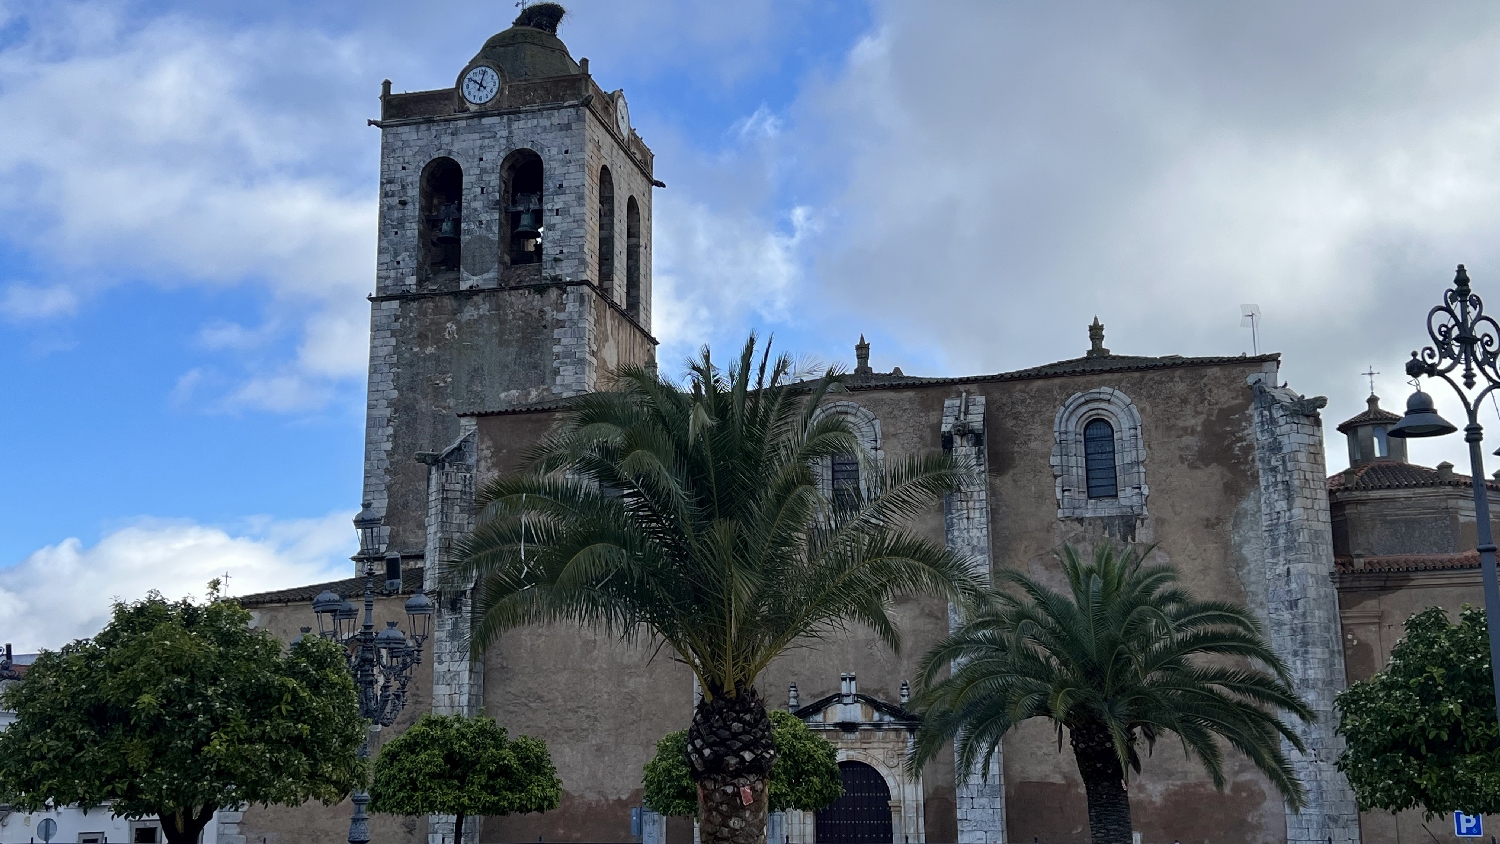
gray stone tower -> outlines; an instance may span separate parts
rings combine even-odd
[[[562,8],[542,3],[524,10],[513,26],[491,38],[458,73],[453,88],[398,94],[385,82],[379,126],[382,132],[377,280],[372,312],[365,462],[364,497],[386,519],[388,548],[418,566],[424,554],[428,469],[417,456],[445,452],[461,434],[458,413],[528,405],[594,390],[616,365],[653,361],[655,341],[651,335],[651,209],[654,157],[630,125],[623,91],[606,92],[592,79],[586,58],[576,63],[555,33]]]

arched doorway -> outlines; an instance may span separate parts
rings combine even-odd
[[[893,839],[891,805],[891,795],[883,776],[870,765],[855,761],[839,762],[844,790],[844,794],[833,803],[816,814],[816,841],[820,844],[889,844]]]

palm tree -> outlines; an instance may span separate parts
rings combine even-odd
[[[925,714],[910,762],[914,768],[935,757],[948,742],[956,742],[960,769],[987,768],[1004,735],[1027,718],[1048,717],[1057,727],[1059,751],[1066,728],[1086,795],[1093,844],[1130,844],[1132,827],[1127,785],[1130,771],[1140,772],[1142,743],[1148,754],[1160,734],[1175,732],[1189,758],[1197,758],[1221,791],[1225,782],[1220,739],[1249,758],[1297,810],[1303,804],[1303,788],[1282,751],[1281,740],[1303,752],[1302,742],[1276,712],[1283,709],[1308,722],[1314,715],[1291,687],[1287,669],[1262,636],[1261,626],[1244,607],[1232,603],[1198,601],[1178,585],[1174,568],[1143,563],[1150,551],[1103,545],[1088,563],[1069,545],[1057,555],[1070,590],[1065,594],[1052,590],[1033,577],[1004,570],[987,603],[923,658],[916,706]]]
[[[705,348],[690,365],[687,389],[640,367],[617,372],[614,388],[573,399],[561,425],[534,448],[527,471],[492,481],[482,491],[482,522],[458,550],[453,576],[476,581],[474,644],[477,650],[517,626],[565,621],[602,627],[664,648],[692,670],[703,693],[689,728],[686,755],[700,794],[702,839],[713,844],[764,842],[767,777],[775,758],[768,715],[754,683],[770,661],[790,649],[856,624],[868,628],[893,649],[902,640],[889,608],[899,594],[932,593],[970,600],[979,588],[968,561],[904,527],[962,481],[967,471],[942,453],[909,457],[880,473],[840,414],[817,415],[817,406],[840,379],[832,370],[812,383],[798,384],[790,357],[757,356],[753,334],[736,363],[723,373]],[[862,493],[832,496],[818,485],[816,467],[834,455],[860,454],[868,480]]]

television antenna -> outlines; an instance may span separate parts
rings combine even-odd
[[[1261,314],[1260,307],[1255,304],[1242,304],[1240,307],[1242,315],[1241,327],[1249,327],[1252,332],[1252,345],[1253,353],[1258,355],[1258,324]]]

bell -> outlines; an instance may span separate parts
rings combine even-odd
[[[440,244],[454,244],[460,242],[459,231],[459,221],[457,217],[451,216],[446,216],[442,220],[438,234],[434,240]]]
[[[1419,438],[1445,435],[1457,431],[1456,426],[1439,416],[1435,410],[1431,397],[1419,389],[1408,398],[1406,413],[1402,419],[1389,429],[1386,436],[1401,438]]]
[[[541,235],[538,229],[539,224],[538,213],[536,209],[526,209],[521,211],[518,224],[513,234],[524,240],[540,239]]]

